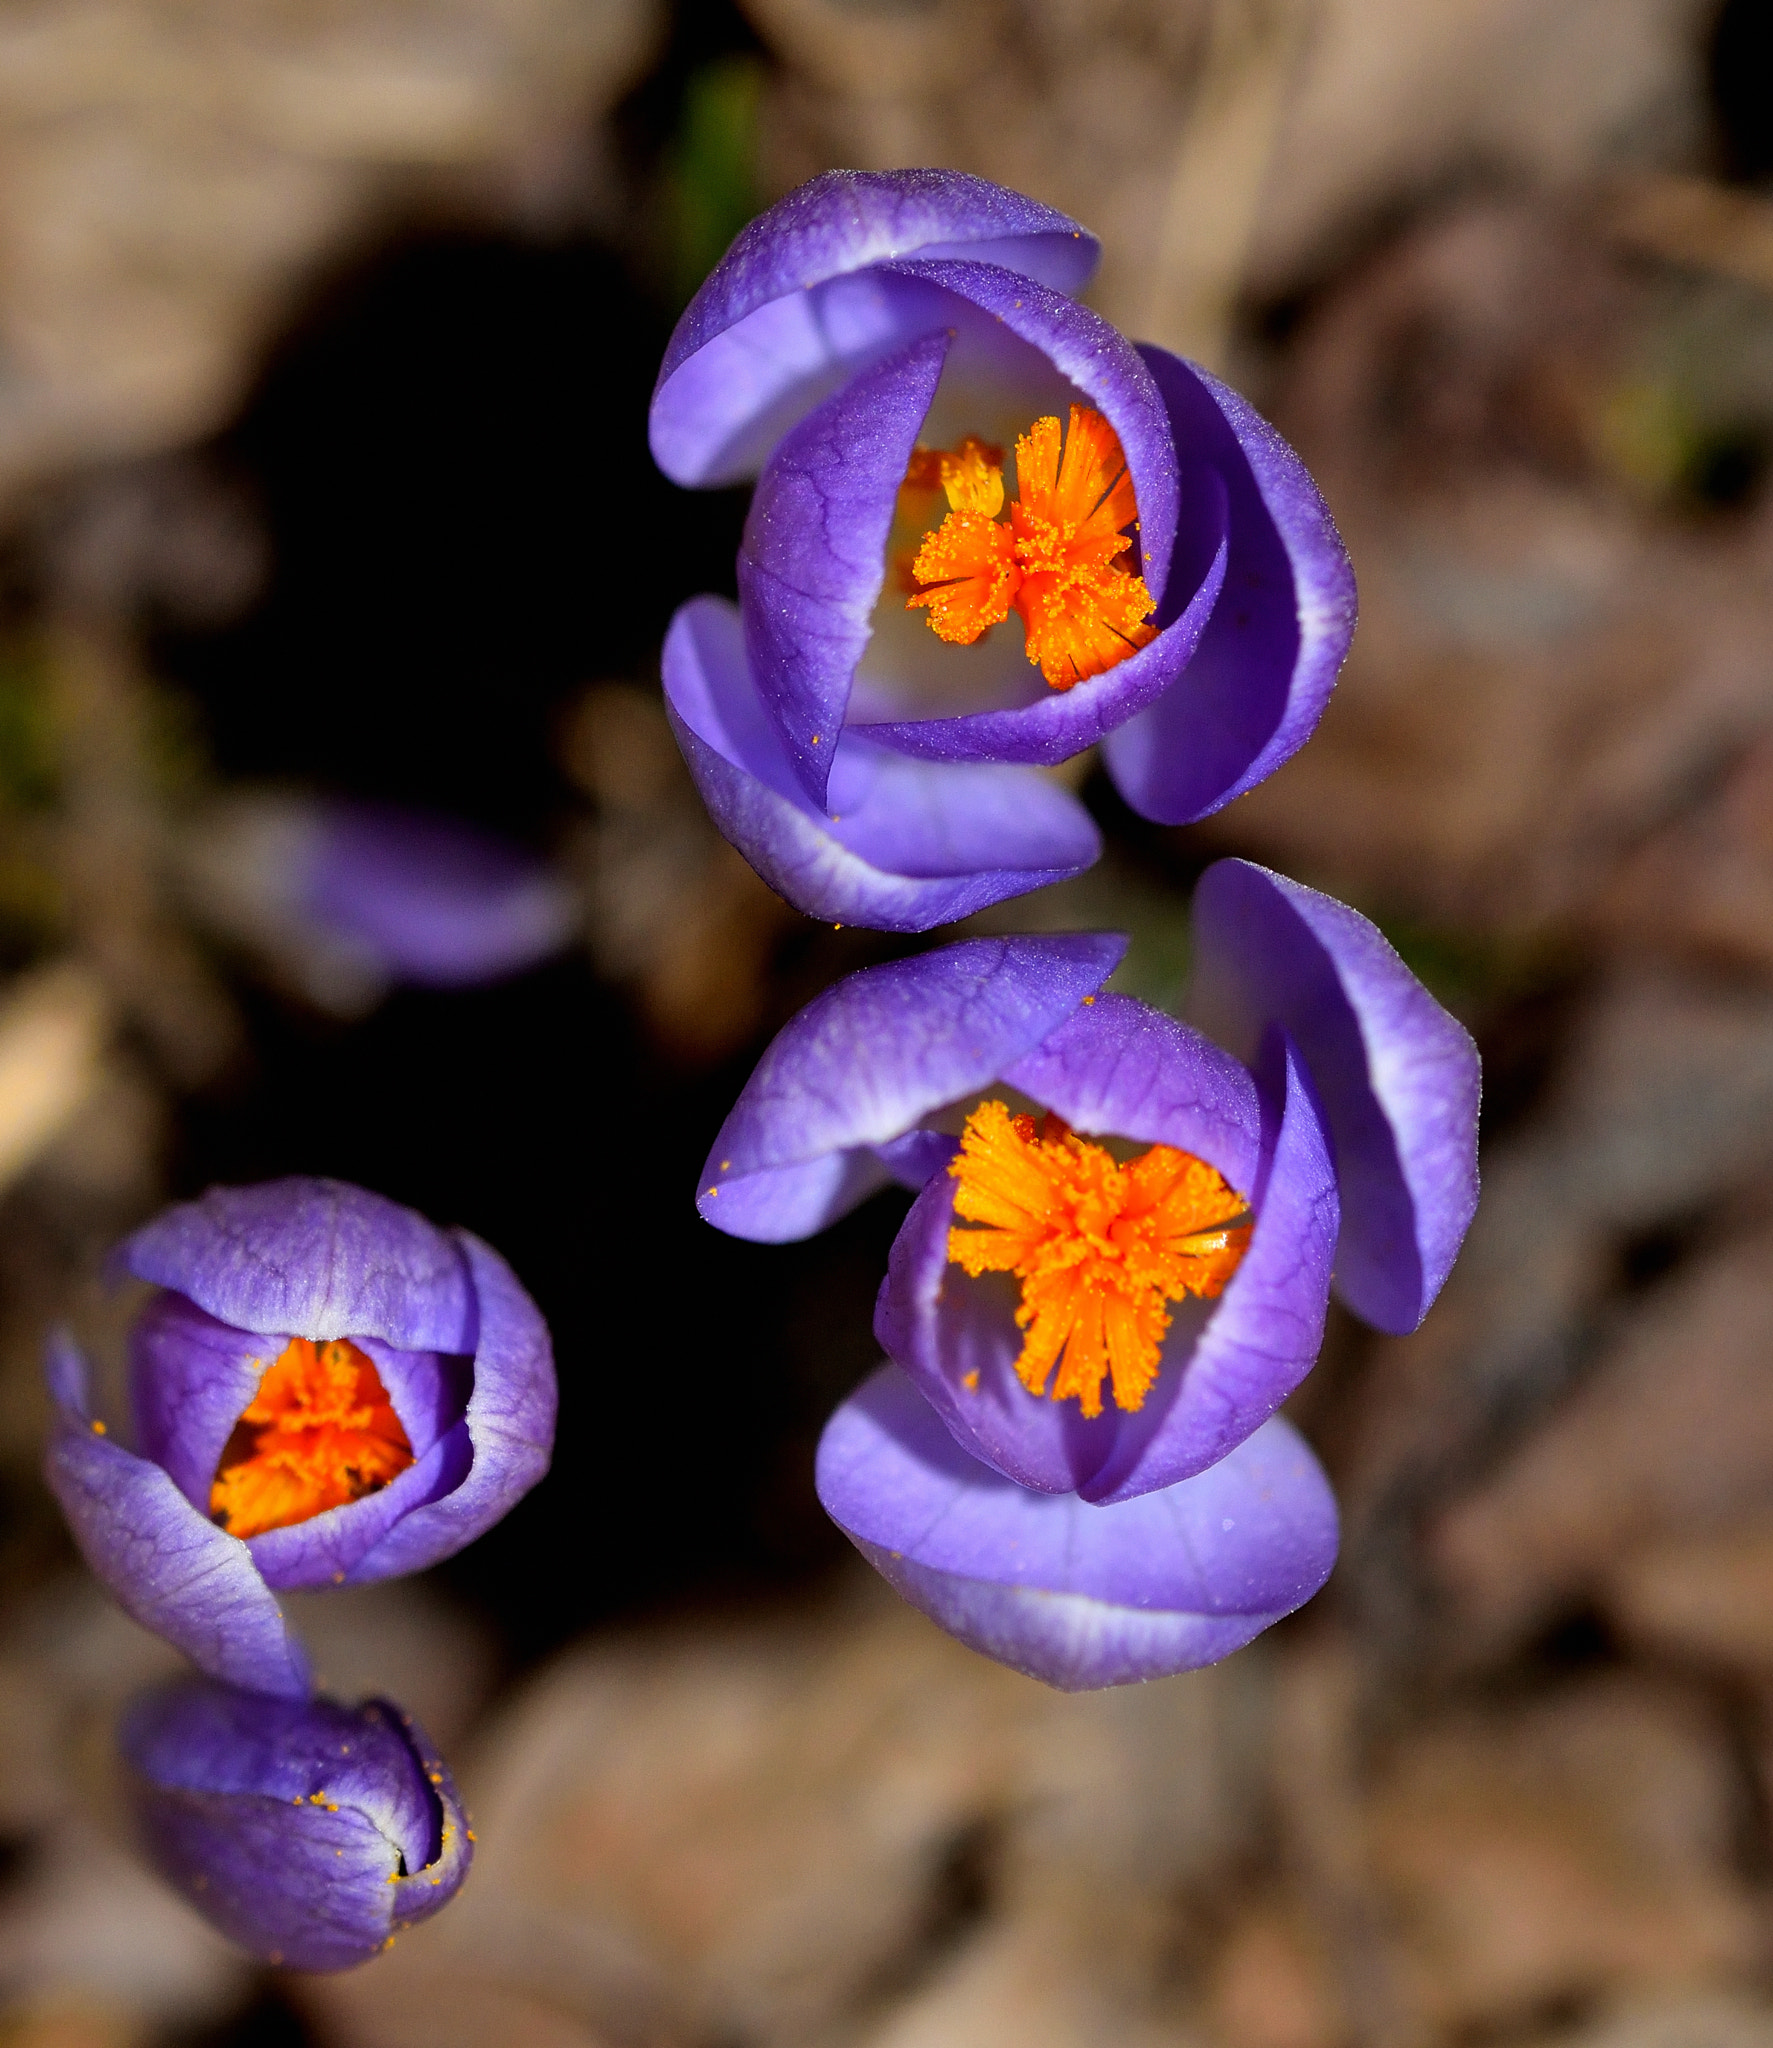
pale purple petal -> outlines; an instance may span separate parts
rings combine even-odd
[[[831,171],[800,188],[747,226],[692,300],[670,339],[652,402],[649,431],[655,459],[672,480],[688,485],[733,484],[753,474],[779,436],[848,375],[923,328],[903,326],[891,301],[869,291],[871,265],[918,254],[961,256],[1008,267],[1068,292],[1088,280],[1100,251],[1095,239],[1065,217],[1016,193],[960,173],[932,169],[878,173]]]
[[[779,894],[808,916],[865,928],[920,932],[1085,870],[1100,856],[1100,836],[1080,801],[1036,770],[988,764],[926,765],[870,747],[849,732],[838,742],[830,795],[836,818],[821,813],[801,792],[750,681],[737,610],[724,600],[703,596],[681,608],[667,636],[663,660],[667,711],[684,758],[718,827]]]
[[[1023,1486],[1110,1503],[1166,1487],[1211,1465],[1261,1424],[1308,1372],[1321,1346],[1337,1220],[1334,1174],[1316,1105],[1295,1064],[1286,1067],[1284,1112],[1269,1106],[1256,1123],[1256,1094],[1246,1075],[1243,1099],[1218,1064],[1243,1072],[1187,1028],[1126,999],[1103,997],[1054,1037],[1068,1041],[1054,1057],[1045,1049],[1008,1071],[1013,1084],[1092,1133],[1174,1144],[1214,1164],[1251,1200],[1256,1226],[1239,1268],[1217,1301],[1175,1304],[1158,1379],[1138,1411],[1125,1413],[1108,1400],[1102,1415],[1085,1420],[1075,1402],[1031,1394],[1014,1373],[1024,1338],[1014,1319],[1021,1292],[1012,1275],[969,1277],[948,1259],[956,1184],[945,1175],[926,1184],[894,1243],[876,1314],[875,1334],[968,1451]],[[1093,1044],[1095,1010],[1108,1012]]]
[[[1196,1305],[1193,1341],[1180,1313],[1165,1342],[1163,1371],[1140,1411],[1122,1417],[1109,1455],[1080,1490],[1099,1504],[1126,1500],[1210,1468],[1258,1428],[1309,1373],[1322,1348],[1339,1220],[1335,1170],[1319,1104],[1295,1050],[1286,1049],[1283,1114],[1276,1132],[1271,1115],[1251,1201],[1256,1223],[1245,1254],[1216,1304]]]
[[[778,1242],[813,1234],[886,1181],[887,1172],[871,1149],[899,1139],[944,1105],[986,1086],[1099,988],[1125,952],[1125,939],[1115,933],[973,940],[854,974],[819,996],[785,1026],[766,1051],[723,1126],[699,1182],[698,1207],[705,1218],[735,1236]]]
[[[355,1584],[417,1571],[455,1553],[495,1524],[546,1474],[551,1458],[558,1400],[551,1340],[541,1314],[504,1259],[470,1232],[454,1232],[471,1276],[479,1307],[479,1340],[474,1353],[473,1384],[463,1422],[438,1442],[437,1454],[445,1460],[437,1497],[406,1514],[346,1575]]]
[[[160,1873],[214,1926],[268,1963],[309,1970],[338,1970],[359,1964],[382,1949],[395,1931],[435,1912],[460,1887],[472,1855],[466,1817],[446,1766],[411,1718],[385,1700],[348,1708],[329,1701],[280,1702],[202,1682],[186,1681],[139,1697],[126,1712],[118,1735],[144,1845]]]
[[[1190,1026],[1132,998],[1107,993],[1072,1014],[1034,1048],[1003,1069],[1003,1080],[1057,1113],[1077,1131],[1170,1145],[1208,1161],[1240,1192],[1254,1191],[1263,1123],[1256,1085],[1247,1067]]]
[[[88,1564],[133,1618],[170,1642],[211,1675],[249,1690],[292,1697],[305,1697],[310,1684],[306,1658],[244,1543],[213,1525],[181,1492],[168,1472],[122,1448],[87,1419],[84,1371],[72,1346],[62,1339],[52,1341],[50,1381],[59,1403],[46,1455],[45,1475]]]
[[[403,1427],[415,1458],[424,1456],[437,1441],[461,1421],[473,1386],[472,1358],[402,1350],[366,1336],[357,1343],[374,1364],[388,1399]]]
[[[808,797],[823,808],[853,675],[870,637],[870,617],[885,578],[885,552],[898,492],[947,357],[950,336],[940,332],[917,341],[857,376],[786,434],[764,467],[754,494],[737,563],[747,656],[765,710]]]
[[[130,1395],[138,1448],[144,1457],[164,1467],[192,1505],[207,1516],[211,1489],[224,1448],[241,1416],[255,1397],[265,1368],[279,1355],[287,1339],[247,1333],[211,1317],[180,1294],[164,1292],[147,1303],[128,1338]]]
[[[1242,398],[1206,373],[1160,349],[1142,346],[1184,460],[1212,465],[1228,494],[1230,547],[1222,594],[1192,659],[1170,690],[1108,736],[1105,759],[1118,788],[1135,811],[1160,822],[1177,825],[1208,815],[1266,778],[1309,738],[1328,700],[1354,630],[1356,605],[1353,571],[1323,499],[1292,449]]]
[[[469,1452],[465,1428],[458,1424],[390,1482],[358,1499],[247,1538],[245,1543],[268,1586],[278,1591],[319,1588],[346,1582],[403,1518],[457,1486],[468,1466]]]
[[[1436,1297],[1463,1239],[1478,1197],[1477,1122],[1481,1075],[1471,1036],[1427,992],[1374,925],[1334,899],[1247,862],[1226,859],[1206,870],[1193,906],[1195,960],[1189,1012],[1234,1052],[1254,1044],[1271,1022],[1284,1026],[1301,1049],[1322,1101],[1335,1150],[1343,1219],[1336,1261],[1336,1291],[1356,1313],[1383,1330],[1401,1333],[1416,1327]]]
[[[362,954],[366,965],[396,981],[443,987],[470,985],[517,972],[551,955],[569,941],[577,918],[571,894],[536,856],[457,821],[388,806],[324,805],[309,843],[302,907],[307,916],[339,943]]]
[[[247,1187],[211,1189],[198,1200],[175,1205],[127,1240],[118,1257],[138,1277],[184,1294],[209,1315],[248,1332],[296,1334],[316,1340],[374,1337],[405,1349],[467,1354],[474,1351],[475,1301],[460,1252],[450,1237],[410,1209],[348,1184],[331,1180],[293,1177]]]
[[[1209,1472],[1108,1508],[1019,1487],[965,1453],[904,1374],[889,1366],[877,1373],[833,1415],[819,1447],[815,1479],[822,1504],[863,1553],[907,1599],[972,1648],[1050,1684],[1077,1691],[1161,1676],[1218,1660],[1306,1601],[1322,1586],[1334,1561],[1338,1532],[1334,1503],[1321,1470],[1297,1434],[1279,1419],[1268,1422]]]

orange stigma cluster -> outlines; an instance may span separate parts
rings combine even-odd
[[[1010,1272],[1022,1281],[1016,1323],[1027,1333],[1015,1369],[1026,1389],[1040,1396],[1055,1369],[1052,1399],[1077,1398],[1085,1418],[1103,1413],[1102,1382],[1110,1378],[1117,1407],[1136,1412],[1158,1374],[1162,1341],[1172,1320],[1165,1304],[1189,1294],[1216,1299],[1236,1270],[1249,1239],[1248,1204],[1211,1166],[1182,1150],[1160,1144],[1123,1165],[1105,1147],[1079,1138],[1057,1117],[1012,1116],[1003,1102],[986,1101],[969,1115],[950,1174],[957,1182],[955,1213],[983,1229],[951,1228],[947,1256],[971,1275]]]
[[[254,1399],[241,1416],[222,1455],[210,1495],[210,1518],[241,1539],[295,1524],[379,1490],[414,1462],[408,1436],[389,1402],[372,1360],[350,1342],[294,1339],[264,1374]]]
[[[915,589],[907,608],[927,608],[931,627],[942,640],[970,645],[1015,609],[1023,619],[1027,655],[1054,689],[1066,689],[1113,666],[1154,637],[1152,595],[1141,577],[1116,564],[1133,544],[1125,530],[1138,521],[1134,489],[1117,436],[1101,413],[1073,405],[1063,444],[1057,417],[1040,418],[1016,443],[1017,492],[1007,523],[999,519],[1005,500],[1001,451],[968,436],[956,450],[917,450],[905,479],[912,490],[941,486],[951,507],[941,526],[925,537],[910,568]]]

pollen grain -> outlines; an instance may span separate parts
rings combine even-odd
[[[942,490],[951,508],[940,526],[926,535],[910,566],[909,608],[925,608],[938,638],[969,646],[1015,609],[1023,619],[1027,654],[1051,687],[1062,690],[1112,667],[1154,637],[1154,601],[1142,577],[1119,565],[1138,517],[1133,485],[1117,435],[1100,412],[1073,405],[1064,438],[1056,415],[1040,419],[1016,441],[1017,491],[1006,521],[998,519],[1005,499],[1001,452],[969,436],[954,450],[915,450],[905,479],[907,492]]]
[[[1172,1320],[1166,1304],[1190,1294],[1216,1299],[1236,1270],[1249,1239],[1248,1202],[1209,1165],[1185,1151],[1161,1144],[1122,1164],[1103,1146],[1078,1137],[1057,1116],[1012,1116],[1004,1103],[987,1100],[969,1115],[949,1174],[956,1180],[955,1212],[975,1228],[951,1227],[947,1257],[971,1276],[1009,1272],[1022,1282],[1016,1322],[1026,1333],[1015,1370],[1029,1392],[1076,1399],[1085,1418],[1102,1414],[1104,1379],[1122,1411],[1137,1412],[1158,1375],[1162,1342]]]
[[[378,1490],[414,1463],[409,1439],[390,1403],[372,1360],[349,1340],[318,1342],[294,1338],[262,1377],[253,1401],[243,1412],[222,1455],[210,1495],[210,1518],[236,1537],[246,1538],[298,1523]]]

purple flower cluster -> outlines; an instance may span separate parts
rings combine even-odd
[[[548,1330],[534,1304],[498,1253],[467,1232],[442,1230],[394,1202],[337,1181],[295,1179],[217,1190],[166,1211],[120,1248],[121,1269],[158,1289],[133,1324],[128,1347],[129,1444],[93,1408],[86,1360],[65,1336],[52,1341],[48,1371],[55,1412],[46,1475],[86,1560],[131,1616],[179,1648],[206,1676],[137,1704],[122,1732],[150,1856],[222,1930],[268,1959],[314,1970],[348,1967],[454,1895],[467,1871],[472,1842],[448,1776],[411,1720],[384,1702],[351,1709],[312,1695],[308,1661],[277,1600],[278,1591],[364,1583],[414,1572],[462,1548],[500,1519],[549,1467],[557,1392]]]
[[[1057,1686],[1094,1688],[1217,1659],[1313,1595],[1333,1565],[1338,1519],[1324,1474],[1277,1408],[1316,1361],[1332,1291],[1381,1330],[1414,1329],[1444,1281],[1476,1203],[1477,1054],[1364,917],[1266,870],[1231,859],[1207,871],[1195,895],[1192,1024],[1106,990],[1125,943],[1109,934],[974,941],[858,973],[812,1002],[771,1044],[718,1137],[697,1197],[708,1222],[762,1242],[806,1237],[891,1181],[916,1195],[892,1250],[874,1321],[887,1363],[830,1420],[816,1462],[820,1500],[867,1558],[911,1601],[973,1647]],[[1265,778],[1309,738],[1354,629],[1354,579],[1328,512],[1296,455],[1233,391],[1162,349],[1131,344],[1073,297],[1094,271],[1096,242],[1063,215],[973,177],[933,170],[821,176],[750,224],[690,303],[669,344],[651,403],[652,450],[667,475],[690,487],[756,479],[732,603],[702,596],[678,612],[662,655],[668,715],[714,820],[766,880],[809,916],[918,932],[1083,870],[1100,852],[1095,824],[1053,768],[1092,747],[1131,808],[1165,825],[1201,819]]]
[[[1305,742],[1325,706],[1354,627],[1353,575],[1323,502],[1295,454],[1244,401],[1209,375],[1157,347],[1136,347],[1072,296],[1094,272],[1098,243],[1067,217],[972,176],[923,170],[820,176],[749,225],[705,282],[671,336],[651,406],[652,449],[665,474],[687,486],[757,480],[738,565],[739,605],[698,597],[673,622],[663,654],[666,705],[689,767],[718,826],[771,884],[809,916],[918,932],[1089,867],[1101,846],[1076,797],[1041,772],[1099,743],[1116,788],[1141,815],[1172,825],[1206,816],[1267,776]],[[1028,654],[1008,616],[962,645],[906,604],[918,528],[943,507],[933,487],[914,495],[948,448],[1016,443],[1022,501],[1011,514],[1031,593],[1060,541],[1033,517],[1033,449],[1016,438],[1040,418],[1103,421],[1134,510],[1127,534],[1106,536],[1142,574],[1149,623],[1061,677],[1031,665],[1037,611],[1027,603]],[[1080,632],[1103,570],[1082,536],[1057,570]],[[966,497],[973,541],[1011,547]]]

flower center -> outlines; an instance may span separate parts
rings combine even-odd
[[[1101,413],[1073,405],[1063,446],[1057,417],[1040,418],[1016,443],[1018,493],[1005,523],[1002,453],[969,435],[956,450],[915,450],[905,480],[909,491],[942,489],[951,507],[941,526],[925,537],[909,569],[914,589],[906,608],[927,608],[931,629],[944,640],[969,646],[1015,609],[1023,619],[1027,654],[1051,687],[1062,690],[1108,669],[1154,638],[1153,599],[1142,578],[1115,564],[1133,545],[1127,529],[1137,525],[1136,497],[1117,436]]]
[[[1216,1299],[1236,1269],[1249,1239],[1248,1203],[1212,1167],[1185,1151],[1159,1144],[1123,1165],[1102,1146],[1076,1137],[1058,1117],[1012,1116],[1002,1102],[986,1101],[969,1115],[950,1174],[957,1182],[955,1212],[981,1229],[951,1228],[948,1257],[974,1278],[988,1272],[1013,1272],[1023,1284],[1015,1321],[1027,1332],[1015,1371],[1030,1393],[1041,1395],[1056,1365],[1052,1399],[1078,1398],[1085,1418],[1102,1414],[1102,1380],[1110,1376],[1116,1406],[1136,1412],[1158,1374],[1161,1344],[1172,1320],[1165,1304],[1189,1294]]]
[[[294,1338],[263,1376],[253,1402],[244,1410],[223,1452],[210,1495],[210,1518],[241,1539],[294,1524],[377,1491],[413,1463],[412,1448],[370,1358],[349,1341],[317,1342]]]

